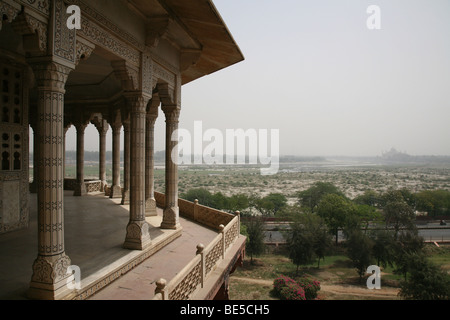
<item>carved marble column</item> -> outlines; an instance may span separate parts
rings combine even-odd
[[[111,188],[110,198],[122,198],[122,190],[120,180],[120,145],[121,131],[122,125],[116,122],[111,124],[112,131],[113,149],[113,164],[112,168],[113,176],[113,184]]]
[[[101,182],[101,192],[103,192],[107,184],[106,177],[106,137],[109,127],[108,122],[104,119],[97,122],[95,124],[99,134],[99,179]]]
[[[35,119],[31,121],[30,125],[33,131],[33,181],[30,186],[30,193],[35,194],[37,193],[38,183],[37,184],[38,176],[37,172],[38,166],[37,167],[38,162],[38,153],[39,155],[38,148],[38,144],[39,144],[37,132],[37,125]]]
[[[166,148],[165,171],[165,205],[161,227],[163,229],[176,229],[181,228],[179,220],[178,193],[178,167],[177,162],[179,160],[172,157],[177,157],[178,152],[173,152],[178,146],[178,141],[173,141],[172,138],[173,133],[178,129],[180,110],[179,106],[163,106],[162,109],[164,111],[166,118]]]
[[[129,120],[123,121],[124,133],[124,184],[122,192],[122,198],[121,205],[128,205],[130,200],[130,146],[131,142],[130,137],[130,124]]]
[[[134,95],[126,98],[130,109],[130,134],[131,146],[130,150],[132,166],[131,165],[130,180],[130,220],[127,229],[127,233],[124,245],[125,248],[136,250],[142,250],[151,245],[151,240],[149,232],[149,226],[145,219],[145,139],[146,117],[146,99],[141,95]]]
[[[65,166],[66,156],[66,140],[67,132],[71,126],[70,122],[64,125],[64,140],[63,138],[64,143],[64,147],[63,164],[63,172],[64,181],[65,183],[66,170],[65,172],[66,164]]]
[[[38,172],[38,256],[33,265],[33,273],[28,294],[31,299],[57,299],[71,292],[66,285],[67,277],[66,273],[71,261],[65,252],[64,231],[64,118],[64,86],[71,69],[54,62],[32,63],[32,66],[37,81],[38,99],[37,110],[38,158],[38,164],[36,168]]]
[[[145,180],[145,188],[146,210],[146,216],[157,216],[156,205],[156,201],[154,195],[154,131],[155,123],[157,119],[158,115],[157,108],[156,111],[152,111],[147,114],[146,121],[146,139],[145,143],[146,147],[146,153],[145,157],[146,161]]]
[[[76,181],[75,188],[73,196],[83,196],[87,194],[84,176],[84,155],[85,153],[84,148],[84,144],[85,130],[87,126],[87,123],[82,122],[74,124],[76,128],[77,142],[77,152],[76,177]]]

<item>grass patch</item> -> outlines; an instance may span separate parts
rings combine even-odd
[[[445,270],[450,273],[450,245],[441,245],[439,248],[434,245],[430,244],[425,247],[425,248],[428,258],[432,263],[436,265],[441,266],[442,269]]]

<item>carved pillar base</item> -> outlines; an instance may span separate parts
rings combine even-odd
[[[83,182],[81,183],[76,183],[75,186],[74,192],[73,196],[85,196],[87,194],[86,187],[85,183]]]
[[[107,181],[101,181],[101,192],[105,192],[107,187],[108,187]]]
[[[146,217],[157,216],[157,207],[156,200],[153,198],[149,198],[151,199],[147,199],[146,204]]]
[[[27,294],[28,298],[36,300],[58,300],[63,298],[72,292],[67,285],[67,280],[74,277],[71,274],[67,275],[67,270],[71,263],[70,258],[65,253],[54,256],[38,256],[33,265],[33,276]]]
[[[151,245],[151,240],[149,232],[149,224],[145,221],[131,221],[127,227],[127,233],[125,241],[123,246],[125,249],[138,250],[143,250]]]
[[[168,208],[164,209],[163,216],[163,221],[161,224],[160,228],[163,229],[169,229],[176,230],[181,229],[181,225],[179,222],[179,209],[178,207],[174,207],[172,208]]]
[[[115,185],[117,186],[112,186],[110,192],[110,198],[114,199],[121,198],[122,198],[122,190],[121,186],[119,186]]]
[[[122,193],[122,199],[121,204],[124,205],[129,205],[130,203],[130,191],[128,190],[123,190]]]

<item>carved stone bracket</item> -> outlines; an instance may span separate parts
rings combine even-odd
[[[173,106],[178,104],[177,101],[176,93],[175,88],[167,83],[162,83],[157,85],[158,92],[161,102],[163,106]]]
[[[113,130],[121,130],[122,125],[122,121],[121,112],[120,108],[111,108],[110,113],[109,111],[109,116],[107,119],[108,122]]]
[[[122,82],[122,86],[123,90],[128,91],[133,91],[139,89],[139,71],[133,67],[128,63],[124,60],[117,61],[113,61],[111,64],[114,70],[115,75],[118,80]]]
[[[150,47],[157,47],[161,38],[162,38],[167,34],[170,24],[172,21],[169,16],[162,16],[158,17],[152,17],[146,25],[147,31],[146,41],[146,45]]]
[[[2,1],[1,3],[0,1],[0,18],[1,16],[0,23],[0,31],[2,30],[3,22],[6,21],[11,24],[16,18],[20,12],[21,10],[20,6],[16,7],[6,2]],[[6,20],[2,19],[6,18]]]
[[[101,114],[96,114],[92,117],[91,122],[95,126],[100,135],[105,134],[108,132],[109,128],[109,126],[106,119],[105,120]]]
[[[31,56],[35,56],[44,54],[47,52],[48,44],[48,28],[47,24],[24,12],[21,12],[12,23],[12,27],[16,33],[23,36],[24,44],[24,48]]]
[[[182,72],[188,69],[192,66],[195,66],[199,59],[200,59],[202,52],[202,50],[196,49],[182,49],[181,51],[180,64],[180,68]]]
[[[81,60],[85,60],[88,59],[94,50],[95,49],[95,45],[81,38],[77,38],[76,43],[76,54],[75,65],[78,65]]]
[[[151,121],[156,121],[156,120],[158,117],[158,109],[161,103],[160,96],[159,98],[159,93],[154,93],[152,96],[152,98],[147,105],[147,119]]]

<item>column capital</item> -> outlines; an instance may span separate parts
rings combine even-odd
[[[70,73],[73,69],[66,66],[50,60],[38,60],[30,59],[28,62],[33,70],[36,81],[39,88],[65,93],[65,85],[68,77]]]
[[[143,92],[128,92],[124,94],[127,104],[127,106],[131,112],[146,113],[147,106],[150,100],[150,98],[142,93]]]
[[[75,126],[77,133],[84,134],[85,130],[89,124],[88,122],[75,122],[73,125]]]
[[[152,110],[147,112],[146,117],[147,121],[153,122],[156,121],[159,115],[157,108],[156,110]]]
[[[181,110],[181,108],[177,106],[163,106],[162,109],[166,117],[166,122],[171,123],[178,123]]]
[[[109,125],[106,119],[96,119],[91,122],[93,123],[96,128],[100,136],[101,135],[106,135],[109,129]]]
[[[114,123],[110,125],[113,132],[113,134],[120,134],[122,127],[122,123]]]

